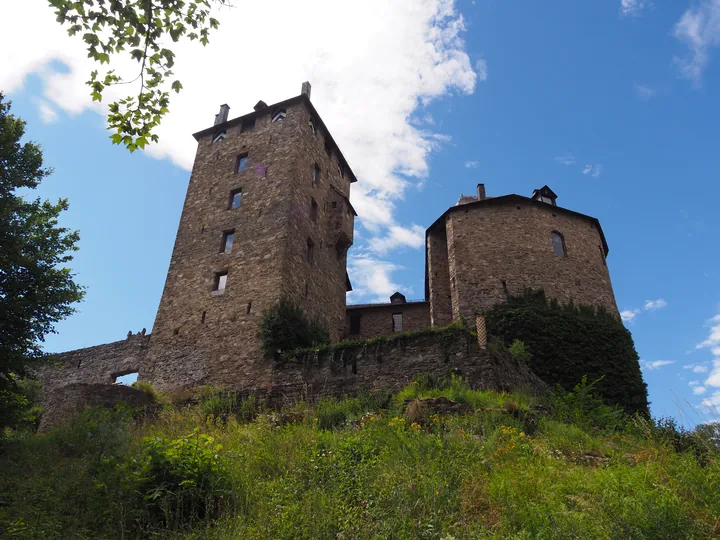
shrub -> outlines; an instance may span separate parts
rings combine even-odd
[[[220,420],[224,425],[233,414],[238,422],[246,422],[251,420],[257,415],[258,405],[256,397],[253,395],[243,398],[236,392],[219,390],[214,388],[206,387],[200,399],[199,405],[206,422],[216,423]]]
[[[146,382],[142,381],[136,381],[131,384],[131,387],[143,392],[147,394],[152,400],[154,402],[158,401],[158,394],[152,385]]]
[[[627,414],[617,406],[608,406],[599,396],[594,395],[592,391],[599,381],[588,384],[587,377],[583,377],[580,383],[576,385],[572,391],[566,392],[561,387],[557,387],[551,398],[553,409],[553,416],[564,423],[573,424],[587,430],[598,429],[606,431],[622,431],[627,425]]]
[[[232,503],[231,488],[228,478],[229,474],[220,455],[221,445],[215,443],[213,437],[200,433],[197,429],[190,434],[175,440],[168,440],[162,437],[147,437],[142,440],[141,454],[136,463],[134,478],[139,492],[145,500],[150,526],[160,525],[172,529],[178,529],[200,520],[209,520],[217,517]]]
[[[647,387],[643,381],[638,358],[631,335],[619,318],[603,310],[590,307],[569,305],[561,306],[555,301],[548,302],[541,291],[530,291],[524,296],[510,298],[508,303],[495,306],[485,313],[488,333],[509,346],[520,339],[532,354],[529,363],[530,368],[542,379],[551,386],[559,385],[571,392],[584,375],[592,382],[601,379],[593,390],[611,405],[620,405],[631,413],[637,412],[648,415]]]
[[[266,310],[263,315],[260,327],[260,336],[265,353],[269,356],[277,357],[278,352],[304,347],[308,347],[329,342],[328,330],[323,324],[308,317],[304,310],[283,296],[277,303]]]
[[[523,362],[529,362],[532,356],[524,342],[516,338],[511,345],[508,350],[511,355],[516,359]]]

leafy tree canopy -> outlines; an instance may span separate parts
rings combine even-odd
[[[80,35],[87,47],[88,56],[101,65],[106,64],[110,67],[113,55],[122,54],[137,62],[139,67],[130,77],[118,74],[115,69],[92,72],[88,81],[93,101],[102,101],[104,89],[112,85],[135,84],[136,92],[109,105],[108,127],[115,132],[111,135],[112,143],[125,145],[131,152],[159,139],[154,130],[168,111],[171,90],[179,94],[182,88],[181,82],[175,78],[172,70],[175,60],[174,52],[163,45],[169,41],[176,42],[186,39],[207,45],[210,30],[219,28],[218,20],[210,16],[211,4],[227,5],[230,0],[47,0],[55,12],[59,23],[67,25],[70,36]]]
[[[41,147],[31,142],[20,143],[25,131],[25,122],[10,113],[10,104],[0,92],[0,425],[4,417],[3,404],[17,403],[17,380],[26,375],[30,362],[43,356],[40,345],[46,334],[53,332],[54,324],[74,312],[72,304],[82,299],[84,293],[81,287],[75,284],[69,268],[64,267],[72,258],[70,252],[77,250],[78,233],[58,226],[58,215],[69,207],[66,199],[60,199],[56,204],[38,199],[32,200],[18,195],[18,191],[35,189],[52,170],[44,167]]]

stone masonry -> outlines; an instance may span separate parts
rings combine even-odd
[[[619,315],[605,259],[609,250],[600,223],[594,218],[556,205],[556,196],[547,185],[527,197],[518,195],[488,197],[481,183],[475,196],[463,196],[426,230],[425,300],[408,302],[397,292],[387,304],[346,305],[346,292],[352,288],[347,272],[347,251],[353,243],[355,211],[348,200],[355,176],[310,99],[310,84],[304,83],[300,95],[270,106],[260,100],[251,113],[229,120],[229,106],[222,105],[213,125],[195,134],[198,146],[163,293],[151,336],[130,336],[127,340],[57,355],[58,367],[45,370],[41,375],[46,391],[73,384],[111,383],[117,375],[138,371],[140,379],[163,391],[207,385],[243,391],[274,392],[276,387],[299,384],[297,367],[279,365],[262,355],[258,333],[262,312],[285,295],[327,326],[331,340],[367,338],[450,323],[461,318],[472,324],[476,314],[529,288],[544,289],[549,298],[602,307]],[[437,361],[438,344],[429,339],[415,344],[411,354],[384,354],[382,363],[362,361],[364,377],[347,378],[318,365],[316,374],[303,368],[302,381],[337,386],[336,390],[355,388],[362,383],[385,384],[402,380]]]

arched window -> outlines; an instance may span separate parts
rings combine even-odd
[[[554,231],[551,234],[552,245],[554,256],[562,258],[566,257],[566,249],[565,245],[564,236],[560,232]]]

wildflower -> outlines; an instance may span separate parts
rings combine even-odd
[[[314,416],[313,421],[316,425],[319,421],[320,420],[316,417],[315,418]]]
[[[417,431],[422,428],[421,427],[419,423],[413,422],[410,427],[412,430]]]

